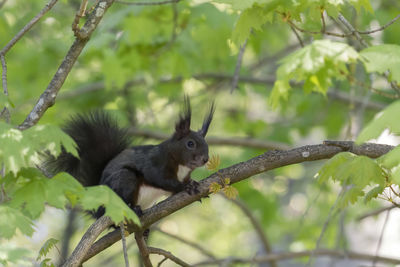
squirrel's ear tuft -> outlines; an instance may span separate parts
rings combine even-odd
[[[213,101],[210,108],[210,109],[207,115],[205,116],[202,127],[199,131],[200,134],[204,137],[205,137],[208,131],[210,125],[213,118],[213,117],[215,110],[215,105]]]
[[[183,112],[180,116],[179,120],[176,124],[175,129],[175,133],[174,135],[179,139],[186,135],[190,133],[191,114],[191,110],[189,97],[185,94]]]

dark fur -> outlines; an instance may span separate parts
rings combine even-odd
[[[174,193],[184,190],[191,194],[197,193],[197,183],[189,178],[192,170],[205,164],[208,160],[208,146],[204,139],[212,119],[214,111],[213,104],[203,123],[201,130],[195,131],[190,130],[191,112],[189,98],[185,97],[183,113],[175,126],[175,131],[171,138],[157,145],[135,146],[129,148],[130,140],[125,129],[119,128],[116,122],[107,113],[98,111],[85,116],[79,115],[67,123],[64,129],[75,141],[78,147],[79,159],[64,151],[56,159],[50,158],[45,165],[53,173],[64,171],[69,173],[86,186],[101,184],[107,185],[112,189],[129,205],[140,213],[140,207],[136,208],[140,186],[146,185]],[[191,169],[180,182],[177,176],[179,165],[187,167]],[[105,210],[100,210],[96,216],[101,216]]]

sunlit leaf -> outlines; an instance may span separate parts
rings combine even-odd
[[[210,184],[209,188],[209,192],[212,193],[218,193],[222,188],[222,187],[219,183],[215,182],[214,182]]]
[[[0,204],[0,237],[6,238],[10,238],[15,235],[16,228],[18,229],[24,234],[28,236],[32,235],[34,231],[33,226],[33,222],[26,216],[18,210],[4,204]]]
[[[212,171],[216,171],[220,165],[220,156],[215,154],[213,154],[207,163],[206,166],[207,169]]]
[[[54,238],[50,238],[45,242],[39,251],[38,256],[36,260],[38,261],[42,258],[46,256],[49,252],[49,251],[60,241]]]
[[[225,186],[223,189],[223,191],[226,197],[228,197],[230,199],[234,199],[236,198],[238,194],[238,190],[235,187],[231,186]]]

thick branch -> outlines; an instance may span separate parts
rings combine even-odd
[[[198,188],[200,193],[196,195],[189,195],[185,192],[178,193],[170,197],[149,209],[145,210],[141,220],[142,229],[145,229],[157,221],[210,194],[209,191],[209,186],[214,182],[220,183],[222,177],[229,177],[233,184],[257,174],[281,167],[293,164],[309,161],[313,161],[330,158],[339,153],[344,151],[348,151],[360,155],[364,155],[372,158],[376,158],[388,152],[395,147],[393,146],[369,143],[359,146],[354,145],[352,141],[341,141],[341,146],[320,144],[318,145],[309,145],[285,151],[269,151],[261,155],[244,162],[239,163],[224,169],[218,171],[200,182]],[[85,257],[84,261],[89,259],[114,243],[121,239],[119,231],[115,231],[106,235],[95,243],[92,246]],[[129,231],[139,231],[139,228],[133,227]]]
[[[83,258],[87,253],[91,245],[104,230],[111,226],[113,222],[111,220],[108,216],[103,216],[97,220],[91,225],[82,238],[78,245],[75,249],[72,254],[68,259],[62,266],[69,267],[80,266]]]
[[[80,38],[77,37],[49,84],[46,90],[42,94],[34,107],[23,123],[18,127],[21,131],[35,125],[44,114],[47,109],[53,105],[60,89],[67,77],[73,66],[92,34],[103,17],[108,8],[113,4],[114,0],[101,0],[97,5],[89,16],[85,24],[80,31]]]
[[[312,256],[326,256],[330,257],[351,259],[367,261],[371,262],[375,261],[390,264],[400,264],[400,259],[394,258],[375,256],[368,254],[360,253],[356,252],[331,250],[327,249],[320,249],[311,251],[291,252],[286,252],[267,255],[259,256],[252,258],[247,259],[243,258],[236,258],[222,259],[215,261],[211,261],[211,260],[198,263],[191,266],[199,266],[224,263],[224,262],[229,261],[229,263],[262,263],[274,261],[288,260],[293,259]]]

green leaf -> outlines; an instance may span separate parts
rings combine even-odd
[[[270,99],[270,103],[275,107],[282,94],[282,98],[287,98],[288,93],[291,88],[289,81],[293,80],[297,82],[304,81],[304,90],[307,92],[319,92],[325,94],[331,84],[333,79],[344,78],[347,72],[346,64],[355,63],[358,58],[358,54],[353,48],[346,44],[327,40],[316,40],[311,44],[297,51],[286,57],[280,62],[281,66],[277,69],[277,78],[272,91]]]
[[[98,207],[103,206],[105,207],[105,215],[110,217],[116,224],[118,224],[126,219],[132,221],[140,226],[140,222],[137,216],[122,200],[116,193],[106,186],[101,185],[99,186],[87,187],[80,201],[80,202],[85,210],[96,210]]]
[[[238,194],[238,190],[235,187],[231,186],[225,186],[223,189],[223,191],[226,197],[230,199],[234,199],[236,198]]]
[[[367,192],[364,198],[364,203],[366,203],[370,201],[371,199],[375,198],[384,191],[385,187],[381,185],[377,185],[369,191]]]
[[[53,267],[55,266],[52,262],[51,264],[51,259],[47,258],[45,259],[41,262],[39,266],[42,267]]]
[[[371,13],[374,13],[374,11],[369,0],[349,0],[349,1],[356,9],[359,14],[362,7],[363,8],[367,11]]]
[[[64,208],[68,201],[74,207],[78,202],[78,200],[85,191],[84,187],[73,177],[67,173],[59,173],[53,177],[48,181],[47,189],[47,200],[48,204],[58,208]]]
[[[52,238],[50,238],[45,242],[39,251],[39,252],[38,256],[36,260],[38,261],[43,257],[45,257],[48,253],[59,241],[59,240]]]
[[[363,59],[362,62],[364,63],[365,67],[368,72],[377,72],[382,74],[388,70],[390,70],[391,77],[395,80],[399,80],[400,74],[400,45],[390,44],[384,44],[382,45],[373,46],[363,49],[360,53]]]
[[[18,210],[4,204],[0,205],[0,236],[8,239],[15,235],[16,229],[18,229],[24,234],[30,236],[32,235],[34,231],[33,226],[33,222],[21,212]]]
[[[364,196],[364,193],[361,188],[357,186],[351,185],[352,186],[347,186],[343,195],[341,196],[339,196],[337,207],[337,209],[341,209],[346,207],[349,203],[353,204],[356,203],[359,197]]]
[[[76,149],[76,145],[73,139],[67,134],[58,127],[54,125],[37,125],[24,131],[24,137],[27,138],[30,143],[36,144],[35,150],[46,150],[51,152],[54,156],[58,155],[61,151],[62,146],[66,151],[66,152],[70,153],[76,157],[79,157]]]
[[[325,183],[330,179],[337,180],[336,174],[338,170],[341,166],[347,162],[351,161],[355,156],[355,155],[349,152],[344,152],[342,153],[336,154],[335,156],[328,160],[318,172],[315,176],[318,179],[319,183]]]
[[[7,263],[12,263],[16,265],[14,266],[27,266],[33,263],[27,260],[30,256],[31,257],[32,253],[29,249],[15,247],[11,244],[5,244],[3,243],[0,247],[0,263],[4,263],[4,266],[8,266]]]
[[[222,188],[222,187],[219,183],[215,182],[214,182],[210,184],[209,188],[209,192],[212,193],[218,193]]]
[[[400,125],[397,120],[397,117],[400,112],[400,101],[396,101],[387,107],[380,113],[379,112],[372,121],[362,130],[356,141],[357,144],[363,143],[367,141],[378,137],[385,129],[389,129],[389,131],[397,135],[400,133]]]
[[[239,0],[212,0],[212,2],[218,3],[222,3],[231,5],[233,9],[240,10],[244,10],[252,7],[254,3],[270,2],[267,0],[245,0],[247,1]]]
[[[359,197],[364,195],[363,189],[370,185],[377,185],[383,188],[385,187],[386,181],[383,171],[380,167],[377,162],[365,156],[357,156],[349,152],[345,152],[336,155],[327,162],[321,169],[316,176],[318,177],[320,183],[323,183],[330,179],[334,181],[339,181],[342,186],[344,191],[343,195],[339,200],[338,207],[345,207],[349,203],[355,203]],[[372,195],[368,195],[369,198]]]
[[[392,150],[378,158],[377,161],[385,167],[385,168],[390,169],[391,169],[396,166],[400,165],[400,146],[397,146]]]
[[[391,174],[391,182],[395,184],[400,186],[400,168],[396,168]]]
[[[43,212],[45,203],[47,198],[47,179],[43,178],[36,177],[31,179],[31,180],[20,188],[12,195],[12,199],[10,203],[11,206],[16,208],[21,207],[25,214],[29,214],[32,219],[36,219]]]
[[[0,122],[0,162],[4,162],[6,172],[10,171],[17,175],[18,170],[23,167],[28,166],[27,160],[26,156],[32,154],[31,144],[27,143],[24,137],[22,132],[14,128],[10,125],[6,123]]]
[[[261,30],[261,26],[267,22],[272,20],[272,15],[274,14],[269,11],[265,9],[258,6],[254,6],[254,7],[247,9],[241,13],[234,30],[232,34],[232,39],[238,46],[242,45],[249,36],[252,30]],[[242,2],[247,2],[246,0]]]

